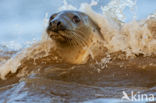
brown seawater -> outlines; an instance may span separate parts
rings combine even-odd
[[[0,102],[3,103],[55,103],[84,102],[91,101],[97,99],[103,98],[102,103],[120,103],[123,95],[124,90],[128,96],[133,92],[143,94],[152,94],[156,96],[155,92],[156,90],[156,45],[156,17],[154,14],[149,16],[147,19],[140,21],[132,21],[128,23],[124,23],[115,16],[116,12],[112,9],[114,1],[116,0],[112,0],[103,10],[103,14],[96,13],[90,8],[97,3],[94,1],[90,4],[82,4],[79,10],[84,12],[90,16],[99,26],[104,37],[104,41],[103,44],[95,44],[102,48],[94,50],[101,55],[99,58],[94,58],[94,55],[90,54],[92,58],[85,64],[79,64],[75,65],[64,62],[62,58],[57,54],[55,47],[55,43],[48,37],[46,32],[43,33],[42,40],[37,42],[33,44],[29,47],[22,50],[16,51],[10,51],[5,47],[1,45],[0,54],[0,78],[1,76],[0,85]],[[114,11],[114,16],[105,11],[106,9]],[[74,7],[66,5],[63,9],[67,9],[69,8],[74,9]],[[116,98],[115,100],[112,98]]]

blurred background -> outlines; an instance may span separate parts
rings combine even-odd
[[[10,45],[8,46],[13,48],[11,49],[18,49],[22,47],[26,44],[34,40],[38,40],[41,39],[41,36],[44,29],[44,19],[47,12],[48,16],[55,12],[57,12],[59,8],[63,6],[65,1],[61,0],[0,0],[0,44]],[[145,19],[146,17],[152,13],[156,12],[156,0],[137,0],[136,5],[135,12],[137,21],[138,20]],[[91,2],[91,0],[66,0],[67,2],[77,8],[79,8],[81,3],[87,2]],[[109,0],[98,0],[99,4],[93,8],[95,11],[100,12],[100,7],[106,5],[111,1]],[[131,10],[129,8],[125,8],[124,13],[126,17],[125,23],[126,22],[132,21],[132,17],[133,13],[129,11]]]

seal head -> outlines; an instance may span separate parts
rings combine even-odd
[[[88,45],[88,39],[89,41],[92,34],[92,32],[99,32],[98,27],[90,18],[89,16],[84,13],[77,11],[61,11],[61,12],[54,14],[50,17],[49,21],[49,25],[47,29],[47,32],[50,37],[51,38],[56,41],[58,45],[67,46],[83,46]]]
[[[100,32],[100,29],[92,19],[86,14],[82,12],[76,11],[62,11],[52,15],[49,20],[49,24],[47,28],[47,31],[48,35],[51,39],[55,41],[57,49],[58,47],[61,54],[63,51],[63,53],[68,55],[67,58],[69,58],[69,52],[70,54],[74,60],[74,61],[78,59],[79,58],[86,58],[86,50],[82,49],[84,48],[88,48],[90,47],[93,40],[94,37],[95,39],[95,35],[98,35],[101,39],[102,37],[102,36]],[[71,57],[70,59],[72,60]]]

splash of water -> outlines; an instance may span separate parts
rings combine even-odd
[[[134,15],[133,15],[135,19],[136,14],[135,16],[135,10],[132,9],[136,8],[136,1],[138,0],[111,0],[109,4],[106,6],[102,6],[101,9],[103,13],[104,16],[105,14],[105,17],[109,18],[113,18],[113,19],[118,21],[119,20],[123,22],[125,22],[126,17],[125,16],[123,13],[124,9],[127,7],[129,7],[132,11]]]
[[[92,10],[92,7],[97,5],[99,3],[96,1],[92,0],[92,1],[90,4],[86,3],[81,4],[80,8],[78,8],[76,9],[84,12],[90,16],[98,25],[101,29],[101,31],[105,39],[105,43],[104,44],[108,49],[110,53],[119,51],[126,52],[127,56],[133,56],[134,54],[138,54],[140,53],[146,55],[150,55],[155,54],[156,46],[155,41],[156,41],[154,37],[155,35],[156,34],[152,34],[150,28],[148,28],[148,24],[147,24],[144,22],[141,26],[140,23],[134,20],[134,21],[127,23],[119,22],[125,20],[125,16],[124,16],[123,12],[126,7],[133,8],[136,6],[136,0],[111,0],[107,6],[101,7],[102,14],[100,14]],[[68,9],[66,10],[70,9],[66,6],[65,10]],[[67,1],[66,3],[65,1],[65,5],[67,5]],[[155,17],[155,15],[152,15],[152,17]],[[137,15],[134,15],[134,19],[135,17]],[[94,18],[98,18],[99,19],[94,19]],[[72,5],[69,6],[73,7]]]

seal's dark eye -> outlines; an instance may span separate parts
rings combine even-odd
[[[51,20],[55,18],[57,14],[53,14],[50,18],[49,20]]]
[[[74,23],[79,23],[80,21],[79,17],[75,15],[75,17],[74,15],[72,19]]]

